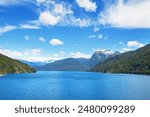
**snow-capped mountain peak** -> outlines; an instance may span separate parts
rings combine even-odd
[[[114,54],[114,52],[110,50],[99,50],[94,53],[96,54],[104,54],[109,55]]]

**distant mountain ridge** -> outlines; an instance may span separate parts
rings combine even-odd
[[[35,69],[31,67],[26,64],[22,63],[19,61],[8,57],[4,55],[0,54],[0,75],[2,75],[10,73],[23,73],[36,72],[36,70]]]
[[[142,74],[150,74],[150,44],[147,45],[134,51],[127,52],[121,55],[117,56],[114,58],[107,59],[107,60],[101,63],[100,63],[90,70],[95,72],[114,73],[125,73]]]
[[[37,62],[33,62],[22,60],[18,60],[20,61],[21,61],[21,62],[33,67],[40,66],[53,62],[55,61],[53,60],[46,61],[44,62],[39,62],[41,61]]]
[[[80,59],[81,61],[81,59],[69,58],[61,60],[59,60],[48,64],[41,66],[37,67],[36,66],[37,70],[48,71],[46,70],[51,71],[74,71],[79,70],[80,71],[84,71],[89,69],[89,66],[83,64],[83,58],[82,61],[81,63]]]
[[[55,70],[64,71],[84,71],[88,70],[100,62],[101,62],[109,58],[117,56],[117,55],[121,53],[116,52],[113,52],[109,50],[105,50],[103,51],[97,51],[93,54],[91,58],[88,59],[84,58],[68,58],[61,60],[56,61],[42,66],[34,67],[38,70],[40,70],[45,71],[43,70],[50,71],[57,71]]]

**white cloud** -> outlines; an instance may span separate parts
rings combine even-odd
[[[51,56],[59,58],[60,57],[64,57],[65,53],[64,51],[60,51],[60,52],[52,54],[51,55]]]
[[[31,62],[47,62],[51,60],[52,61],[58,60],[58,58],[54,58],[50,56],[35,56],[37,57],[33,56],[26,56],[28,57],[24,57],[18,60],[23,60]]]
[[[43,42],[47,42],[46,41],[44,37],[40,37],[39,40],[39,41]]]
[[[42,50],[40,49],[33,49],[24,51],[20,52],[22,51],[17,51],[6,49],[0,49],[0,53],[7,56],[12,58],[15,59],[28,61],[33,62],[46,62],[50,60],[57,60],[61,59],[60,56],[56,57],[55,57],[51,55],[44,55],[46,56],[41,55]],[[62,52],[58,53],[61,54],[62,54]]]
[[[41,55],[42,51],[41,49],[29,49],[31,50],[27,50],[23,52],[22,52],[24,56],[34,56],[32,55],[36,56]]]
[[[52,14],[52,13],[48,11],[43,11],[45,12],[40,13],[39,20],[41,23],[47,26],[50,25],[55,25],[59,22],[60,18],[59,16],[56,16]]]
[[[24,29],[40,29],[40,22],[37,20],[31,20],[33,21],[29,21],[25,24],[19,24],[21,25],[17,28]]]
[[[91,56],[92,55],[88,54],[77,52],[72,52],[74,53],[70,53],[71,57],[76,58],[90,58]]]
[[[126,3],[125,0],[120,0],[117,3],[112,5],[107,8],[106,8],[104,12],[100,13],[100,19],[99,19],[101,24],[105,25],[109,25],[114,27],[131,28],[150,28],[150,10],[148,10],[150,7],[150,0],[128,0]]]
[[[40,4],[46,2],[46,0],[36,0],[36,2]]]
[[[102,33],[101,35],[100,33],[98,36],[99,39],[102,39],[103,37]]]
[[[124,44],[122,43],[124,42],[119,42],[120,45]]]
[[[76,0],[76,2],[79,6],[79,7],[83,8],[88,12],[95,12],[97,7],[96,3],[94,2],[91,1],[93,0]]]
[[[70,19],[69,19],[65,22],[69,25],[73,26],[86,27],[90,26],[94,24],[95,23],[90,20],[92,19],[87,18],[80,19],[82,18],[80,18],[70,17]]]
[[[18,29],[39,29],[40,27],[40,25],[38,21],[31,21],[27,24],[20,24],[19,26],[15,26],[11,25],[0,26],[0,35],[7,32]]]
[[[44,6],[44,10],[43,12],[43,7],[41,4],[40,7],[42,12],[40,12],[39,20],[41,24],[45,25],[46,26],[53,25],[51,26],[57,25],[64,26],[68,25],[66,26],[72,26],[87,27],[95,24],[95,21],[91,20],[91,18],[87,17],[75,17],[74,15],[74,11],[72,9],[72,5],[71,5],[68,3],[60,2],[59,4],[54,1],[43,1]]]
[[[64,16],[69,14],[73,14],[73,12],[70,7],[67,7],[63,4],[55,4],[54,13],[61,16],[61,17],[65,17]]]
[[[27,50],[23,52],[16,51],[7,49],[0,49],[0,53],[2,54],[10,57],[16,59],[23,58],[21,57],[27,56],[40,55],[42,51],[41,49],[35,49]],[[36,57],[35,56],[35,58],[36,58]]]
[[[91,38],[102,39],[107,40],[107,36],[102,35],[104,34],[99,34],[97,35],[90,35],[86,38]]]
[[[128,47],[138,47],[139,48],[144,46],[144,44],[140,43],[137,41],[129,41],[127,44]]]
[[[24,37],[25,40],[34,40],[34,38],[32,36],[26,35]]]
[[[34,55],[38,55],[41,54],[42,50],[40,49],[33,49],[29,51],[30,53]]]
[[[22,53],[17,51],[13,51],[8,49],[0,49],[0,53],[4,55],[8,56],[12,58],[18,58],[22,56],[24,54]]]
[[[100,31],[99,30],[99,28],[98,27],[94,27],[93,31],[96,32]]]
[[[0,35],[7,32],[14,30],[18,27],[15,26],[7,25],[6,26],[0,27]]]
[[[140,43],[137,41],[130,41],[128,42],[127,43],[127,47],[123,48],[121,51],[122,53],[134,50],[138,48],[140,48],[144,46],[144,44]],[[122,42],[119,42],[119,44],[123,44],[124,47],[126,45]]]
[[[62,45],[64,44],[61,40],[57,39],[53,39],[48,42],[53,46]]]
[[[45,11],[41,12],[39,17],[39,21],[43,24],[47,26],[50,25],[54,25],[62,23],[64,23],[64,22],[68,16],[72,15],[73,14],[73,10],[72,12],[70,5],[66,4],[62,2],[60,3],[62,4],[58,4],[53,1],[53,2],[44,1],[44,2],[46,5]]]
[[[54,0],[35,0],[38,5],[43,5],[49,7],[49,4],[55,3]]]
[[[128,52],[128,51],[132,51],[134,49],[130,48],[123,48],[121,51],[121,53]]]
[[[88,38],[95,38],[97,36],[95,35],[92,35],[88,36]]]
[[[39,29],[40,27],[36,25],[25,24],[21,24],[20,27],[20,28],[25,29]]]

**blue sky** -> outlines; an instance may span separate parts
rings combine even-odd
[[[50,59],[60,59],[70,57],[84,57],[88,58],[97,50],[103,50],[108,49],[112,51],[117,51],[124,52],[137,49],[145,45],[150,43],[150,11],[148,10],[150,7],[150,0],[107,0],[107,2],[104,0],[0,0],[0,53],[4,54],[10,57],[17,59],[21,59],[31,61],[46,61]]]

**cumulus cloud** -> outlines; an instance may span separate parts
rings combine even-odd
[[[44,4],[46,4],[45,10],[40,13],[39,20],[42,24],[47,26],[50,25],[55,25],[63,22],[63,24],[65,20],[68,16],[73,14],[73,12],[70,7],[71,6],[67,4],[62,2],[59,4],[53,1],[54,2],[50,1],[52,2],[46,1],[44,1]]]
[[[39,41],[43,42],[47,42],[46,41],[44,37],[40,37],[39,40]]]
[[[128,47],[138,47],[139,48],[144,46],[144,44],[140,43],[137,41],[129,41],[127,44]]]
[[[39,17],[39,21],[43,24],[47,26],[50,25],[55,25],[59,22],[60,18],[61,17],[53,15],[50,11],[45,11],[41,13]]]
[[[130,48],[123,48],[121,51],[121,53],[128,52],[128,51],[132,51],[134,49]]]
[[[48,42],[53,46],[62,45],[64,44],[61,40],[57,39],[53,39]]]
[[[100,13],[100,17],[99,20],[101,24],[106,25],[112,26],[114,27],[131,28],[150,28],[150,10],[148,10],[150,7],[150,0],[130,0],[126,1],[124,0],[119,0],[118,2],[112,5],[107,8],[106,8],[104,12]]]
[[[128,41],[127,43],[127,47],[124,47],[121,51],[122,53],[134,50],[138,48],[140,48],[144,46],[145,45],[137,41]],[[124,44],[123,46],[125,46],[125,45],[123,42],[119,42],[119,44],[122,44],[120,45]]]
[[[70,53],[71,57],[76,58],[90,58],[91,56],[92,55],[88,54],[77,52],[72,52],[74,53]]]
[[[0,27],[0,35],[7,32],[14,30],[18,27],[10,25],[9,25],[5,25],[7,26]]]
[[[46,26],[52,25],[52,26],[56,25],[65,26],[67,25],[72,26],[87,27],[93,25],[94,25],[95,22],[88,17],[75,17],[74,15],[74,11],[72,9],[72,5],[68,4],[63,2],[57,3],[54,1],[43,1],[44,7],[44,12],[42,9],[39,16],[39,19],[40,23]],[[43,6],[42,7],[43,9]]]
[[[94,2],[91,1],[93,0],[76,0],[76,2],[79,6],[79,7],[83,8],[88,12],[95,12],[97,7],[96,3]]]

